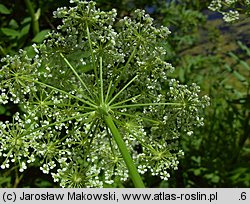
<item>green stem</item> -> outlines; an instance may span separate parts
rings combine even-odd
[[[138,172],[131,156],[121,135],[113,121],[112,117],[108,114],[103,116],[106,124],[110,130],[116,142],[124,160],[129,171],[130,175],[131,178],[136,188],[143,188],[145,187],[143,182]]]
[[[31,79],[21,76],[20,78],[25,80],[39,84],[42,86],[48,87],[49,88],[53,90],[55,90],[68,96],[72,98],[77,99],[77,100],[82,102],[90,106],[95,108],[95,109],[98,107],[90,102],[84,100],[69,93],[65,91],[52,86],[36,80]]]
[[[144,147],[149,149],[150,151],[154,151],[154,148],[151,148],[153,147],[147,144],[142,140],[141,141],[140,137],[137,136],[132,132],[133,131],[128,128],[124,126],[121,127],[127,132],[131,134],[134,138],[140,142],[143,147],[144,145]]]
[[[95,61],[95,58],[92,46],[92,42],[91,40],[89,28],[87,22],[86,24],[86,28],[89,45],[89,49],[90,47],[92,61],[95,75],[96,81],[98,84],[98,78],[97,69]]]
[[[107,91],[105,99],[105,103],[107,103],[109,96],[112,85],[112,80],[111,80],[108,87],[108,91]]]
[[[133,79],[128,82],[116,95],[109,101],[108,105],[109,105],[124,91],[135,79],[139,76],[136,75]]]
[[[168,102],[170,103],[153,103],[137,104],[132,104],[117,106],[112,106],[111,104],[110,109],[114,109],[127,108],[139,107],[152,106],[160,106],[164,105],[171,106],[177,106],[175,107],[180,106],[180,107],[184,106],[183,103],[175,102],[177,103],[172,102],[174,103]]]
[[[142,120],[156,124],[160,124],[160,122],[155,120],[153,120],[149,118],[143,117],[140,115],[137,114],[139,113],[133,114],[135,115],[125,113],[123,112],[115,111],[116,114],[122,115],[133,118],[134,119],[142,119]]]
[[[20,137],[27,135],[31,133],[32,133],[45,129],[49,129],[47,128],[52,127],[58,124],[60,124],[64,122],[66,122],[70,120],[73,120],[78,118],[82,118],[90,114],[89,112],[75,116],[67,118],[63,120],[57,121],[53,123],[51,123],[49,124],[35,129],[29,130],[32,126],[31,126],[25,130],[27,131],[24,132],[24,134],[21,134]]]
[[[102,105],[104,101],[103,86],[103,78],[102,63],[102,57],[100,57],[100,87],[101,95],[100,93],[101,99],[101,103]]]
[[[124,66],[125,67],[122,67],[121,73],[117,80],[116,81],[114,85],[112,91],[111,89],[111,94],[109,95],[112,95],[120,82],[122,78],[126,72],[129,65],[129,64],[134,57],[137,49],[138,47],[138,43],[133,50],[128,60]]]
[[[129,101],[135,100],[136,99],[142,95],[140,94],[136,96],[134,96],[132,97],[127,99],[114,104],[111,106],[116,107],[118,105],[125,103]]]
[[[32,24],[33,34],[34,36],[39,33],[39,25],[38,18],[35,14],[34,9],[30,1],[31,0],[25,0],[25,3],[27,8],[32,20]]]
[[[90,91],[87,86],[83,81],[74,68],[62,53],[59,53],[60,55],[66,63],[70,68],[81,83],[85,89],[86,89],[89,94],[89,95],[93,97],[92,93]],[[93,103],[95,103],[94,101],[87,97],[85,97]]]

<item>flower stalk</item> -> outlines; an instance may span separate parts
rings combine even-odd
[[[116,142],[128,169],[130,174],[131,179],[133,182],[135,187],[138,188],[143,188],[145,187],[143,182],[139,174],[131,156],[121,135],[113,121],[112,117],[108,114],[104,117],[104,119],[106,124],[110,130]]]

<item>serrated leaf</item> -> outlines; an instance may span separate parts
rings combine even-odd
[[[32,40],[32,42],[39,43],[40,43],[44,40],[46,36],[50,31],[49,29],[45,29],[47,30],[43,30],[38,33]]]
[[[4,32],[2,33],[6,35],[14,38],[19,36],[19,32],[13,29],[7,28],[1,28],[1,31]]]
[[[5,5],[1,4],[0,5],[0,14],[6,14],[6,15],[11,13],[11,12]]]

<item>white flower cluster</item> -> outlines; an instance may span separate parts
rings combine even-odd
[[[150,173],[165,180],[169,178],[169,170],[178,168],[179,158],[184,155],[178,144],[178,138],[184,134],[192,135],[195,127],[203,125],[202,111],[209,103],[208,97],[199,97],[200,88],[194,84],[190,86],[180,85],[178,81],[169,78],[169,74],[174,68],[163,59],[167,53],[163,47],[170,32],[167,27],[154,27],[152,18],[144,11],[137,10],[130,16],[117,21],[115,9],[108,12],[101,11],[95,7],[95,3],[76,0],[72,0],[76,7],[58,9],[54,14],[56,18],[62,18],[62,25],[58,26],[58,31],[51,32],[42,45],[33,45],[36,55],[30,59],[25,51],[21,51],[18,55],[5,57],[2,61],[3,65],[0,71],[0,104],[11,102],[21,104],[23,113],[13,115],[13,123],[8,121],[0,122],[0,154],[4,159],[1,165],[2,170],[17,164],[21,172],[31,165],[38,165],[43,173],[52,175],[55,182],[59,182],[62,187],[108,187],[116,185],[129,179],[129,172],[115,140],[104,118],[107,114],[112,118],[124,141],[137,167],[140,174]]]
[[[224,12],[222,13],[223,15],[223,19],[227,22],[231,22],[235,21],[239,19],[239,12],[237,11],[229,10],[228,12]]]
[[[212,0],[208,8],[213,11],[217,11],[221,13],[223,16],[224,21],[229,22],[233,22],[239,19],[240,15],[238,11],[239,10],[231,10],[234,9],[236,3],[241,4],[245,9],[250,7],[250,1],[248,0]]]

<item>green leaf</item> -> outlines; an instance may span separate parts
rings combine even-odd
[[[7,28],[1,28],[1,30],[3,33],[4,34],[11,37],[15,38],[19,36],[19,32],[13,29]]]
[[[250,50],[247,46],[243,45],[239,40],[238,43],[238,44],[242,50],[243,49],[245,52],[246,50],[247,55],[250,56]]]
[[[201,169],[195,169],[194,171],[194,175],[197,176],[199,176],[201,173]]]
[[[27,25],[23,27],[20,33],[19,39],[20,38],[28,34],[30,29],[30,24],[27,24]]]
[[[40,43],[44,40],[46,36],[50,31],[49,29],[45,29],[47,30],[43,30],[38,33],[32,40],[32,42],[39,43]]]
[[[185,81],[185,72],[183,68],[180,68],[179,71],[179,78],[182,83]]]
[[[224,65],[227,70],[227,71],[232,72],[232,68],[227,64]]]
[[[244,81],[246,80],[244,76],[241,75],[238,71],[234,71],[233,74],[238,80],[243,82]]]
[[[216,175],[212,178],[211,182],[212,181],[214,183],[218,183],[220,181],[220,177]]]
[[[4,106],[0,105],[0,115],[2,115],[6,112],[6,108]]]
[[[250,67],[246,62],[241,60],[240,63],[247,71],[250,71]]]
[[[52,183],[48,181],[41,178],[39,178],[35,180],[35,185],[40,188],[47,188],[52,187]]]
[[[205,178],[209,180],[214,183],[218,183],[220,181],[220,177],[216,174],[215,173],[212,173],[204,175],[204,179]]]
[[[0,14],[10,14],[11,12],[7,7],[2,4],[0,4]]]
[[[231,178],[232,180],[236,180],[240,178],[242,175],[243,174],[247,173],[248,169],[248,168],[243,167],[239,167],[237,168],[231,172],[230,173],[232,174]]]
[[[196,157],[197,156],[192,156],[191,159],[192,160],[197,163],[200,164],[201,162],[201,157],[200,156]]]
[[[243,66],[246,70],[250,71],[250,68],[248,64],[244,61],[240,60],[240,58],[233,53],[231,52],[228,54],[237,62]]]
[[[31,17],[26,17],[26,19],[25,17],[21,23],[23,25],[31,22]]]
[[[35,14],[35,20],[38,21],[40,17],[41,13],[41,9],[39,8]]]
[[[87,72],[93,69],[94,68],[90,65],[92,64],[89,64],[85,65],[79,66],[79,70],[80,70],[85,73],[86,72]]]
[[[1,188],[6,187],[6,184],[8,187],[8,183],[10,186],[11,181],[11,177],[9,176],[5,177],[7,176],[1,176],[0,179],[0,186]]]
[[[19,26],[16,20],[15,19],[11,19],[9,23],[10,28],[17,29],[19,28]]]
[[[27,55],[31,58],[35,56],[36,54],[33,47],[32,46],[28,46],[23,49],[26,51],[27,51]]]
[[[229,51],[229,55],[236,61],[238,61],[239,60],[238,55],[237,57],[234,53],[230,52]]]

